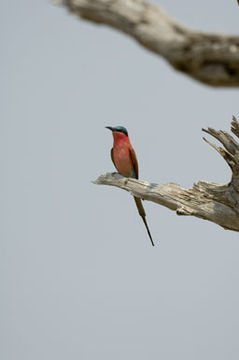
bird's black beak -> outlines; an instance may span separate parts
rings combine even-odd
[[[112,131],[113,131],[113,128],[109,126],[104,127],[108,129]]]

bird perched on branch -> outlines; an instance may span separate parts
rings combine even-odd
[[[119,126],[113,127],[107,126],[106,128],[112,131],[113,139],[114,139],[113,146],[111,150],[111,158],[118,172],[123,176],[138,179],[138,164],[135,152],[130,142],[127,131],[125,127]],[[141,216],[146,228],[152,244],[154,247],[154,243],[149,229],[146,220],[146,214],[144,209],[140,198],[134,197],[135,202],[140,216]]]

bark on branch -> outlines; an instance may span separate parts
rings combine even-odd
[[[219,141],[224,147],[220,147],[215,145],[204,138],[204,140],[212,146],[224,159],[230,167],[232,171],[232,178],[229,184],[218,184],[205,181],[200,181],[194,184],[192,189],[185,189],[174,183],[163,184],[161,185],[131,178],[126,178],[116,173],[107,173],[100,176],[94,182],[95,184],[112,185],[128,191],[133,195],[140,198],[157,203],[175,211],[179,215],[189,215],[208,220],[230,230],[239,231],[239,143],[228,133],[221,130],[217,131],[211,128],[201,129]],[[234,116],[231,125],[231,131],[239,139],[239,124]]]
[[[90,21],[100,24],[105,24],[123,32],[131,36],[143,46],[166,59],[174,68],[203,83],[213,86],[229,86],[227,87],[239,86],[239,36],[229,36],[221,34],[216,34],[204,33],[192,30],[182,25],[167,15],[158,7],[149,3],[145,0],[60,0],[59,2],[69,10],[84,19]]]

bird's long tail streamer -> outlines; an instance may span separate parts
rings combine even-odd
[[[146,220],[146,214],[140,198],[134,197],[135,202],[140,216],[141,216],[146,228],[152,244],[153,247],[154,245],[154,243],[148,226]]]

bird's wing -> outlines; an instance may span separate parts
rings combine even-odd
[[[136,155],[134,150],[132,146],[129,149],[130,156],[132,163],[135,174],[136,175],[136,179],[138,179],[139,172],[138,168],[138,164]]]
[[[116,165],[114,161],[113,152],[113,147],[111,150],[111,159],[115,167],[116,167]]]

